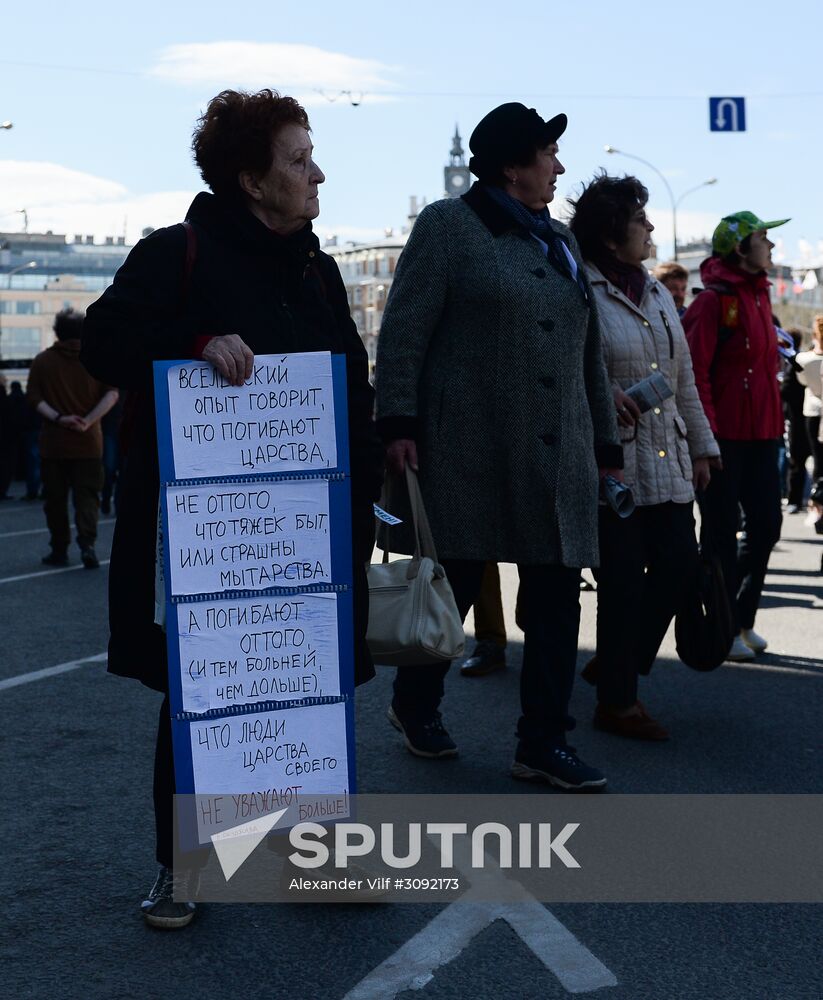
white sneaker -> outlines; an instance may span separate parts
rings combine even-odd
[[[767,649],[768,645],[766,640],[752,629],[741,629],[740,637],[747,646],[756,653],[762,653]]]
[[[755,659],[755,654],[751,647],[744,642],[742,637],[738,634],[734,639],[728,654],[725,660],[734,662],[749,661]]]

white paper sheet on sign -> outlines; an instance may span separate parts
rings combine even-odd
[[[168,374],[171,436],[176,479],[268,474],[335,468],[337,463],[331,357],[327,351],[276,356],[256,356],[252,376],[240,387],[230,385],[206,362],[190,362],[170,367]]]
[[[239,482],[190,486],[171,486],[167,489],[169,560],[168,571],[172,596],[218,593],[235,590],[262,590],[277,587],[297,587],[332,583],[329,520],[329,486],[327,480],[305,480],[274,482],[262,480],[251,483]]]
[[[199,713],[228,706],[314,697],[338,696],[340,692],[337,628],[337,594],[319,593],[277,597],[244,598],[176,605],[184,711]]]
[[[337,703],[205,719],[201,722],[192,722],[190,732],[195,794],[237,795],[274,789],[279,791],[297,786],[301,795],[333,795],[350,790],[346,737],[345,703]]]

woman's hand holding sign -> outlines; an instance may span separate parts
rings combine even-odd
[[[254,356],[252,352],[242,339],[236,334],[215,337],[208,342],[202,353],[202,358],[214,366],[221,375],[228,380],[232,385],[239,386],[247,379],[251,377],[253,366]]]

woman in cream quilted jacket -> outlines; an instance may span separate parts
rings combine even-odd
[[[601,564],[598,577],[597,651],[583,675],[597,686],[598,702],[593,721],[597,728],[635,739],[668,740],[666,728],[650,716],[638,698],[638,675],[648,673],[685,590],[693,580],[697,557],[693,504],[696,490],[704,490],[710,479],[710,465],[720,453],[696,391],[689,351],[674,302],[668,290],[645,270],[644,261],[650,256],[652,226],[644,212],[649,193],[636,177],[614,178],[602,173],[586,186],[576,203],[571,227],[581,247],[600,320],[604,357],[613,392],[624,452],[624,476],[637,505],[630,517],[622,519],[609,507],[601,504],[599,520]],[[651,376],[658,376],[648,409],[641,410],[627,390]]]

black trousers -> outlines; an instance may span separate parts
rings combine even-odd
[[[173,752],[169,700],[166,694],[160,707],[154,766],[153,795],[156,835],[156,859],[159,865],[174,869],[175,837],[174,808],[175,785]],[[204,867],[208,860],[211,848],[207,845],[194,848],[187,844],[185,855],[186,867],[196,869]],[[194,797],[186,796],[181,807],[193,807]]]
[[[817,417],[805,417],[804,420],[809,449],[809,453],[813,456],[814,462],[813,477],[815,482],[819,481],[823,476],[823,444],[818,437],[821,419],[818,415]]]
[[[720,557],[736,630],[753,628],[771,551],[779,538],[782,524],[780,478],[778,464],[778,441],[737,441],[722,438],[719,442],[724,470],[712,470],[711,482],[701,503],[701,544],[708,545]],[[741,510],[745,529],[744,536],[738,545],[736,537],[741,521]]]
[[[651,669],[664,636],[697,570],[698,552],[692,503],[667,503],[638,507],[630,517],[621,520],[610,507],[601,507],[599,515],[600,568],[595,571],[597,583],[597,620],[598,702],[616,709],[628,708],[637,701],[638,674],[647,674]]]
[[[812,453],[809,429],[807,425],[808,419],[799,414],[790,418],[788,437],[789,465],[787,501],[789,505],[803,506],[806,482],[806,461]]]
[[[565,745],[565,732],[574,727],[574,721],[567,712],[574,680],[580,615],[579,596],[579,569],[552,565],[533,566],[518,564],[520,580],[520,614],[525,635],[521,679],[521,714],[516,732],[521,741],[542,746],[548,744]],[[400,718],[429,718],[438,708],[443,696],[444,680],[450,664],[424,665],[398,668],[394,684],[394,707]],[[444,560],[443,564],[454,594],[459,612],[464,620],[480,593],[485,561]]]
[[[156,832],[156,857],[158,864],[173,869],[174,845],[174,804],[175,784],[169,697],[165,696],[160,708],[154,766],[153,794]]]

